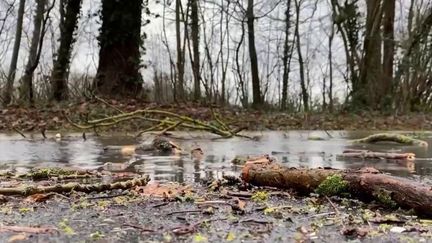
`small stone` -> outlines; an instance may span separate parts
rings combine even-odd
[[[407,230],[403,227],[395,226],[396,227],[392,227],[390,230],[390,232],[395,233],[402,233],[406,231]]]

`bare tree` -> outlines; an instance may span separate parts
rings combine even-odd
[[[51,99],[59,101],[67,99],[67,77],[70,60],[74,39],[73,35],[77,25],[82,0],[68,0],[65,5],[65,9],[64,16],[61,16],[60,29],[60,45],[57,52],[57,57],[54,63],[51,80],[52,84],[52,90]]]
[[[17,67],[17,63],[20,49],[21,39],[22,34],[23,20],[25,4],[25,0],[20,0],[19,4],[17,20],[16,27],[15,38],[12,56],[8,74],[6,86],[3,93],[3,101],[4,105],[6,105],[10,103],[12,98],[13,92],[13,86]]]
[[[45,8],[47,4],[47,0],[36,0],[37,5],[33,23],[34,27],[32,37],[29,54],[24,74],[21,80],[20,95],[21,99],[31,104],[34,102],[33,81],[33,74],[39,63],[39,61],[43,44],[44,36],[46,29],[45,27],[49,17],[49,13],[54,6],[55,2],[54,0],[51,6],[47,8],[45,19],[44,14]]]
[[[199,100],[201,96],[200,83],[200,63],[199,40],[199,29],[198,6],[198,0],[190,0],[191,12],[191,34],[193,46],[193,60],[192,65],[194,80],[194,100],[197,101]]]
[[[308,91],[306,86],[305,73],[304,63],[302,51],[301,46],[301,42],[299,30],[299,23],[301,3],[302,0],[295,0],[296,16],[296,23],[295,32],[296,46],[298,59],[299,67],[300,82],[301,88],[301,94],[303,102],[304,111],[307,112],[309,111],[309,96]]]
[[[177,65],[176,63],[177,69],[176,92],[178,100],[182,101],[185,99],[184,68],[184,57],[182,44],[181,39],[181,30],[180,26],[181,18],[181,0],[176,0],[175,3],[175,25],[176,33],[177,61]]]
[[[290,12],[291,6],[291,0],[287,0],[287,6],[285,12],[285,22],[284,37],[283,54],[282,59],[283,69],[282,88],[282,92],[281,109],[283,110],[287,108],[288,92],[288,85],[290,69],[290,63],[292,55],[292,49],[290,46],[289,42],[290,34],[291,22],[290,18],[291,14]]]
[[[254,0],[248,0],[248,3],[246,12],[248,32],[248,41],[249,55],[251,68],[252,82],[253,104],[254,107],[257,108],[263,104],[259,76],[257,55],[255,43],[255,38],[254,23],[255,19],[254,12]]]
[[[384,10],[383,25],[383,39],[384,37],[383,46],[383,70],[382,91],[380,95],[381,99],[386,99],[381,101],[383,107],[388,106],[388,105],[382,103],[391,98],[387,96],[389,96],[393,87],[393,72],[394,58],[395,46],[394,33],[395,11],[395,0],[384,0],[383,6]]]

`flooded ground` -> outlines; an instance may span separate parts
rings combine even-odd
[[[303,166],[310,167],[359,168],[365,166],[372,166],[395,175],[415,177],[419,180],[429,177],[432,171],[432,148],[383,144],[367,145],[352,145],[349,140],[369,135],[369,132],[323,131],[293,131],[289,132],[273,132],[253,133],[249,135],[260,137],[255,141],[240,138],[224,139],[216,139],[206,134],[180,132],[175,134],[174,141],[182,147],[185,154],[180,156],[157,156],[150,154],[138,154],[126,155],[116,151],[104,151],[103,147],[147,143],[152,140],[152,136],[136,139],[132,137],[112,135],[96,136],[88,136],[85,141],[80,134],[72,134],[61,139],[42,139],[39,134],[32,139],[24,139],[18,135],[0,134],[0,169],[9,169],[13,168],[19,171],[24,171],[34,167],[59,166],[86,168],[96,168],[109,162],[113,164],[120,163],[126,163],[130,165],[125,170],[140,172],[150,175],[151,179],[155,181],[198,182],[203,179],[210,179],[219,178],[224,174],[239,174],[240,168],[231,164],[231,160],[237,155],[249,155],[270,154],[279,161],[293,167]],[[369,161],[340,159],[337,155],[342,153],[347,148],[366,149],[376,151],[414,152],[417,158],[414,162],[377,160]],[[188,152],[198,146],[204,151],[204,157],[202,161],[193,160]],[[422,132],[422,138],[432,144],[432,137]]]
[[[150,175],[152,181],[165,182],[186,182],[184,188],[190,188],[170,198],[144,194],[146,189],[118,190],[96,193],[73,192],[64,194],[45,194],[46,198],[37,200],[33,197],[0,197],[0,242],[88,242],[311,242],[432,242],[432,222],[412,215],[412,211],[382,207],[374,202],[361,202],[357,200],[335,197],[317,197],[316,193],[305,197],[289,191],[255,187],[246,187],[242,183],[226,184],[217,189],[212,188],[213,183],[193,183],[222,178],[224,174],[238,174],[242,168],[232,165],[231,160],[237,155],[254,155],[269,154],[288,166],[351,168],[371,166],[393,174],[430,182],[432,148],[383,144],[353,146],[349,140],[369,135],[369,132],[321,131],[282,132],[251,133],[250,136],[260,136],[255,140],[238,138],[226,139],[216,139],[207,134],[195,133],[174,133],[175,141],[183,150],[184,154],[177,156],[164,156],[147,153],[125,155],[114,149],[105,151],[105,147],[118,148],[124,145],[150,143],[154,136],[148,136],[141,139],[111,134],[107,136],[96,136],[88,135],[86,140],[79,134],[72,134],[56,140],[54,134],[49,135],[50,139],[43,139],[38,135],[27,139],[14,135],[0,134],[0,170],[26,171],[34,167],[60,166],[94,169],[100,167],[114,171],[119,169],[117,165],[125,165],[121,170],[138,172]],[[366,149],[376,151],[414,152],[418,159],[410,162],[400,162],[380,160],[344,160],[338,157],[346,149]],[[198,146],[204,151],[204,157],[199,161],[191,157],[190,151]],[[425,133],[419,134],[407,133],[418,136],[432,144],[432,137]],[[52,179],[33,183],[48,185],[59,182]],[[13,177],[9,183],[26,183]]]

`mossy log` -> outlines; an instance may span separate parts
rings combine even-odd
[[[392,142],[401,144],[406,145],[413,145],[418,146],[425,147],[429,146],[427,142],[422,140],[411,138],[411,137],[400,134],[386,133],[378,133],[380,134],[375,134],[368,136],[364,138],[354,140],[353,143],[367,143],[388,142]]]
[[[374,200],[381,203],[385,206],[392,207],[400,207],[406,209],[413,209],[418,214],[423,216],[432,217],[432,191],[431,187],[411,180],[396,177],[384,174],[372,168],[366,168],[359,170],[343,170],[319,168],[315,169],[297,168],[288,168],[275,163],[259,164],[251,163],[247,163],[242,172],[242,179],[247,182],[257,186],[268,186],[286,189],[292,189],[302,194],[314,192],[328,196],[335,195],[343,196],[348,195],[366,201]]]
[[[67,193],[73,191],[89,193],[92,192],[99,192],[111,190],[122,189],[129,189],[138,186],[145,186],[148,182],[150,180],[148,176],[141,177],[121,182],[109,183],[100,183],[90,184],[74,183],[58,184],[50,186],[26,186],[11,188],[0,188],[0,195],[21,195],[26,196],[36,194],[41,194],[54,192],[57,193]]]
[[[376,152],[365,150],[347,150],[342,153],[342,154],[338,155],[338,157],[351,159],[349,158],[360,159],[378,159],[397,160],[415,160],[415,154],[413,153],[406,153],[380,152]]]

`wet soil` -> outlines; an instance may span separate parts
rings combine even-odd
[[[66,197],[55,196],[44,202],[27,202],[20,197],[10,198],[8,202],[0,204],[0,225],[17,226],[44,227],[52,230],[46,233],[24,233],[7,231],[0,233],[0,243],[17,238],[25,239],[21,242],[193,242],[342,242],[356,240],[364,242],[428,242],[432,240],[432,224],[427,220],[421,220],[402,211],[387,211],[372,203],[366,204],[356,201],[336,198],[298,197],[291,193],[257,188],[247,191],[248,195],[261,195],[265,191],[268,198],[258,198],[228,196],[228,190],[232,193],[238,189],[234,187],[223,187],[213,192],[203,184],[193,186],[193,190],[187,197],[167,198],[158,198],[154,196],[145,196],[119,191],[90,195],[75,193]],[[237,207],[239,201],[245,203],[244,207]],[[202,202],[219,201],[203,205]]]
[[[214,120],[212,111],[217,114],[229,125],[233,127],[240,127],[255,131],[274,130],[428,130],[432,129],[432,114],[416,113],[401,115],[386,114],[367,112],[355,114],[342,112],[332,114],[326,113],[313,113],[309,114],[280,112],[276,110],[266,109],[258,111],[242,109],[234,107],[221,107],[215,106],[210,109],[209,107],[190,103],[175,105],[163,105],[133,100],[107,100],[103,102],[96,100],[84,100],[79,102],[64,104],[37,105],[33,107],[11,106],[0,109],[0,131],[5,132],[9,131],[32,132],[40,133],[41,130],[62,131],[77,131],[77,129],[70,125],[65,116],[69,117],[75,122],[82,123],[88,120],[97,119],[119,114],[119,110],[123,112],[130,112],[140,109],[157,109],[169,111],[201,120],[210,122]],[[127,131],[136,133],[153,125],[141,120],[132,120],[99,131]]]

